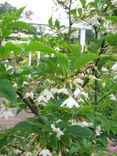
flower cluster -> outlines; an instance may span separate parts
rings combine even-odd
[[[113,4],[116,8],[117,6],[117,0],[111,0],[112,6]]]
[[[56,129],[55,124],[51,124],[52,131],[53,130],[56,134],[57,138],[60,138],[63,134],[64,136],[64,132],[59,129],[61,128],[57,128]]]

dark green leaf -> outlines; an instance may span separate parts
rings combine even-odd
[[[66,133],[71,133],[73,135],[77,135],[83,137],[89,137],[93,136],[93,134],[91,130],[90,129],[81,127],[77,125],[76,125],[69,127],[66,131]]]

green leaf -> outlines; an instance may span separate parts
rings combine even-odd
[[[33,51],[31,52],[35,51],[39,51],[44,53],[47,54],[55,53],[56,51],[53,49],[42,44],[38,41],[33,41],[29,43],[26,49],[26,51]]]
[[[9,24],[9,28],[14,29],[24,29],[32,32],[32,28],[31,25],[28,24],[22,21],[15,21],[17,22],[12,22]]]
[[[12,30],[8,29],[10,30],[4,30],[2,33],[2,37],[3,39],[8,37],[12,32]]]
[[[4,64],[0,62],[0,72],[6,72],[6,69]]]
[[[48,21],[49,27],[52,28],[53,26],[52,16]]]
[[[56,19],[55,23],[55,27],[59,30],[60,28],[60,22]]]
[[[117,46],[117,34],[114,34],[110,33],[104,37],[108,42],[109,44],[113,46]]]
[[[69,127],[66,131],[66,133],[71,133],[73,135],[77,135],[83,137],[89,137],[93,136],[93,134],[91,130],[90,129],[81,127],[77,125],[76,125]]]
[[[96,60],[97,56],[96,54],[88,53],[86,54],[85,54],[79,58],[75,65],[75,68],[79,70],[79,69],[88,63],[92,62],[92,61]]]
[[[61,68],[62,66],[63,74],[66,75],[67,75],[69,69],[68,58],[65,54],[58,52],[56,52],[57,58],[58,58],[58,62],[60,65]]]
[[[56,136],[56,134],[52,135],[50,137],[49,143],[49,147],[54,149],[55,150],[59,149],[58,148],[58,140]]]
[[[24,10],[25,8],[26,7],[22,7],[20,8],[16,11],[16,15],[18,19],[19,18]]]
[[[86,4],[86,0],[80,0],[80,1],[82,4],[83,8],[84,8]]]
[[[12,51],[17,52],[21,52],[21,48],[18,46],[20,45],[14,44],[11,42],[7,42],[5,45],[4,50],[5,48],[5,53],[7,53],[7,54],[11,52]]]
[[[81,52],[82,48],[80,44],[78,43],[76,44],[70,44],[68,48],[69,48],[71,52],[73,57],[76,59],[77,59],[81,56]]]
[[[100,42],[96,40],[95,42],[91,42],[89,46],[87,48],[89,51],[96,54],[99,49],[101,45],[101,42]]]
[[[1,151],[3,147],[7,145],[9,143],[8,136],[6,134],[4,137],[3,136],[1,140],[0,138],[0,151]]]
[[[1,61],[0,63],[0,78],[4,78],[6,75],[6,73],[7,75],[5,66]]]
[[[18,124],[14,127],[14,130],[25,131],[29,133],[37,133],[37,135],[40,131],[41,132],[39,127],[42,127],[38,125],[40,124],[36,125],[38,124],[34,125],[36,124],[32,122],[33,123],[31,123],[27,121],[24,121]]]
[[[13,103],[16,103],[16,91],[15,90],[10,83],[9,80],[5,79],[0,79],[0,96],[5,98],[9,101]]]
[[[112,21],[112,22],[117,24],[117,16],[109,16],[106,18]]]

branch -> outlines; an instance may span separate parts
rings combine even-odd
[[[31,111],[33,114],[38,115],[39,113],[39,111],[36,106],[32,106],[32,104],[35,104],[31,101],[32,99],[30,101],[30,102],[26,100],[20,91],[17,91],[17,93],[20,98],[26,105],[27,107],[28,105],[28,107]]]

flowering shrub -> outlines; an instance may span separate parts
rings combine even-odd
[[[27,111],[31,111],[35,116],[24,121],[18,124],[14,127],[0,132],[0,152],[4,155],[20,155],[65,156],[85,155],[87,156],[98,151],[105,151],[112,149],[107,147],[107,137],[111,137],[116,138],[117,126],[117,117],[116,113],[117,109],[117,96],[116,92],[117,84],[117,59],[116,55],[117,45],[117,41],[116,26],[117,22],[116,11],[116,1],[98,0],[87,4],[85,0],[80,0],[81,5],[77,5],[71,0],[66,2],[59,0],[57,0],[57,4],[62,6],[66,11],[69,18],[69,25],[68,32],[62,32],[64,26],[57,20],[54,22],[50,17],[48,24],[49,30],[54,32],[54,35],[50,34],[44,34],[41,36],[35,35],[30,26],[25,23],[20,21],[19,18],[24,8],[19,9],[15,14],[6,14],[0,18],[1,22],[0,31],[1,29],[0,66],[0,95],[2,98],[0,109],[1,114],[0,118],[9,118],[13,114],[9,112],[11,108],[15,107],[19,112],[23,109]],[[91,25],[95,39],[83,48],[78,42],[71,42],[71,36],[74,31],[71,26],[77,21],[84,21]],[[8,40],[9,36],[16,28],[31,31],[33,32],[32,37],[23,39],[15,38],[16,42]],[[39,66],[32,62],[32,66],[28,66],[28,55],[31,51],[35,55],[39,50],[41,54]]]

